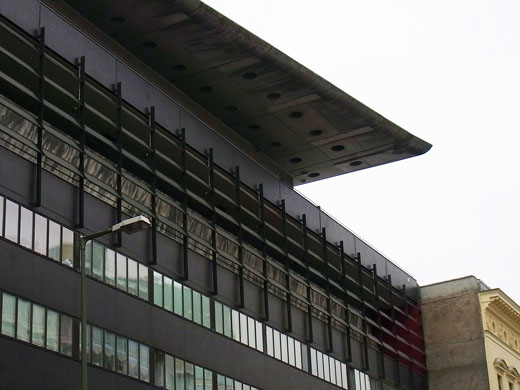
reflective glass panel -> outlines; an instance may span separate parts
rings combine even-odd
[[[256,347],[258,350],[263,352],[264,348],[263,341],[263,327],[261,322],[257,321],[256,322]]]
[[[6,199],[5,204],[5,228],[4,237],[14,242],[18,242],[19,216],[19,207],[16,203],[10,202],[12,201]]]
[[[176,379],[175,384],[176,390],[184,390],[184,361],[180,359],[175,359],[175,375]]]
[[[210,301],[209,297],[202,295],[202,323],[204,327],[210,328],[211,326],[211,318]]]
[[[224,335],[228,337],[232,337],[231,320],[231,308],[226,305],[223,305],[223,329]]]
[[[31,303],[25,300],[18,298],[17,326],[17,339],[28,342],[30,341],[30,327],[31,307]]]
[[[268,326],[266,326],[266,342],[267,354],[270,356],[274,356],[274,351],[273,347],[274,347],[273,339],[273,335],[272,328],[271,328]]]
[[[130,376],[137,378],[139,377],[139,344],[136,342],[132,340],[128,340],[128,372]]]
[[[301,343],[297,340],[294,341],[295,347],[295,366],[300,369],[302,369],[302,358]]]
[[[109,285],[114,286],[115,284],[115,252],[109,248],[105,248],[105,283]]]
[[[213,380],[212,373],[210,370],[204,369],[204,375],[205,389],[203,390],[212,390],[213,388]]]
[[[86,273],[87,275],[91,275],[92,269],[92,241],[88,241],[85,246],[85,263]]]
[[[347,368],[346,364],[342,363],[341,364],[341,375],[343,386],[343,388],[347,389],[348,388],[347,381]]]
[[[56,312],[51,310],[47,310],[47,317],[46,340],[46,348],[54,351],[58,351],[58,342],[59,320],[59,314]]]
[[[73,321],[71,317],[62,314],[60,317],[60,352],[68,356],[72,356],[73,340]]]
[[[156,386],[164,387],[164,372],[165,366],[164,368],[165,360],[164,353],[160,351],[155,351],[155,360],[154,364],[155,370],[154,380]]]
[[[185,362],[185,390],[194,390],[195,384],[195,378],[194,365],[189,363]]]
[[[273,335],[274,353],[274,357],[277,359],[281,359],[281,351],[280,336],[280,332],[274,329],[273,330]]]
[[[173,281],[169,278],[165,276],[163,276],[164,294],[164,308],[170,311],[173,311]]]
[[[204,371],[202,367],[196,366],[195,369],[195,390],[204,390]]]
[[[33,212],[25,208],[21,207],[20,218],[20,245],[21,245],[27,248],[32,249],[33,245]]]
[[[247,344],[248,342],[247,337],[248,333],[247,324],[247,317],[245,314],[241,313],[240,314],[240,338],[242,343]]]
[[[45,308],[42,306],[33,303],[32,308],[33,311],[32,316],[32,343],[38,346],[45,347]]]
[[[295,364],[295,354],[294,352],[295,348],[294,343],[294,339],[290,337],[288,337],[288,361],[290,365],[294,366]]]
[[[330,378],[329,361],[329,357],[326,355],[322,355],[323,360],[324,372],[324,379],[329,382]]]
[[[99,280],[103,280],[104,260],[104,246],[96,241],[92,241],[92,275]]]
[[[162,307],[163,305],[163,286],[162,275],[159,273],[154,271],[153,274],[153,284],[154,290],[153,292],[154,304]]]
[[[48,245],[48,256],[53,259],[57,261],[61,261],[61,226],[54,222],[49,220]]]
[[[323,365],[323,355],[320,351],[316,351],[317,359],[317,363],[318,377],[322,378],[322,379],[324,378]]]
[[[255,322],[254,318],[248,317],[248,345],[252,347],[252,348],[256,348],[256,339],[255,335],[256,331]]]
[[[222,334],[223,332],[223,327],[222,308],[222,304],[218,302],[214,301],[215,311],[215,331]]]
[[[217,374],[217,389],[220,390],[226,390],[225,385],[225,377],[221,376],[222,375]]]
[[[226,390],[234,390],[234,383],[233,379],[229,378],[226,378],[225,380],[226,386]]]
[[[138,266],[137,262],[129,258],[128,259],[128,292],[134,295],[138,295]]]
[[[335,359],[329,357],[329,361],[330,377],[330,382],[334,384],[336,384],[336,378],[335,363]]]
[[[174,358],[166,353],[165,358],[165,385],[166,389],[170,390],[174,390],[175,378],[174,362]]]
[[[281,347],[281,360],[287,363],[288,361],[288,340],[287,342],[288,337],[286,335],[282,334],[280,335]]]
[[[241,383],[237,381],[235,381],[234,386],[234,390],[243,390],[242,383]]]
[[[193,299],[193,321],[198,324],[201,324],[202,320],[201,296],[201,294],[195,291],[192,291]]]
[[[68,266],[73,267],[74,237],[74,232],[64,227],[62,229],[62,246],[61,257],[62,263]]]
[[[127,289],[127,271],[126,256],[123,255],[117,252],[116,257],[116,284],[118,288],[124,291],[128,290]]]
[[[99,328],[92,326],[92,343],[91,360],[92,364],[100,366],[104,365],[103,364],[103,330]]]
[[[150,378],[149,365],[149,347],[143,344],[139,344],[140,354],[139,353],[140,360],[139,369],[140,375],[140,379],[144,381],[149,382]]]
[[[182,309],[183,304],[182,291],[182,286],[179,282],[174,282],[174,312],[179,315],[183,316],[183,307]]]
[[[148,300],[148,269],[145,265],[139,264],[139,297],[145,300]]]
[[[34,251],[47,257],[47,219],[35,213],[34,218]]]
[[[237,310],[232,310],[232,336],[236,341],[240,341],[240,314]]]
[[[110,370],[115,371],[116,367],[115,360],[116,341],[115,334],[111,332],[104,330],[104,367]]]
[[[336,382],[338,386],[342,386],[341,371],[341,367],[340,362],[339,360],[335,360],[335,370]]]
[[[310,348],[311,364],[311,373],[316,376],[318,375],[317,364],[316,350],[315,350],[312,348]]]
[[[309,370],[308,352],[307,351],[308,347],[304,344],[300,344],[301,348],[302,366],[302,370],[307,371]]]
[[[193,318],[192,297],[192,291],[189,287],[183,286],[183,301],[184,317],[190,320],[194,319]]]
[[[127,339],[121,336],[117,336],[116,341],[117,354],[116,355],[116,371],[126,375],[128,371],[128,360]]]

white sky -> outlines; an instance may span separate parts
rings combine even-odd
[[[417,136],[433,144],[433,148],[422,156],[298,187],[301,192],[415,277],[421,285],[472,274],[493,287],[499,287],[520,304],[520,158],[518,153],[520,100],[520,0],[467,0],[447,1],[395,0],[363,1],[341,0],[204,0],[209,5],[270,43],[373,109]]]

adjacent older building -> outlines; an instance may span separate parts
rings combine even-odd
[[[520,307],[500,289],[491,289],[473,276],[462,278],[421,287],[421,305],[423,314],[425,343],[427,358],[429,390],[454,389],[463,390],[467,389],[514,390],[520,389],[520,376],[518,370],[520,366]]]
[[[252,390],[309,389],[426,389],[426,370],[418,285],[414,278],[295,191],[292,186],[420,155],[431,146],[392,123],[265,42],[197,0],[1,0],[0,11],[0,389],[74,389],[80,387],[80,237],[104,229],[131,216],[143,215],[151,219],[151,230],[133,235],[113,234],[91,241],[86,248],[88,381],[90,389]]]

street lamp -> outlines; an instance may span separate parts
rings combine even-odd
[[[80,256],[81,278],[81,368],[82,390],[88,390],[87,369],[87,350],[86,346],[87,336],[87,306],[86,281],[85,250],[87,242],[94,239],[110,233],[124,232],[128,234],[132,234],[146,229],[151,226],[149,219],[144,216],[139,216],[127,219],[120,222],[107,229],[81,237],[80,240]]]

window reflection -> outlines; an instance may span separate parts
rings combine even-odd
[[[5,206],[5,238],[14,242],[18,243],[18,234],[19,212],[19,207],[16,203],[10,202],[12,201],[6,199]]]
[[[129,258],[128,259],[128,292],[132,294],[137,296],[138,294],[138,266],[137,262]]]
[[[74,266],[73,265],[74,240],[74,232],[64,227],[62,229],[62,238],[61,259],[62,263],[70,267]]]
[[[32,343],[38,346],[45,347],[45,308],[42,306],[33,303],[32,308]]]
[[[163,305],[163,287],[162,276],[161,274],[154,271],[153,274],[154,291],[153,292],[154,300],[154,304],[162,307]]]
[[[114,286],[115,284],[115,252],[109,248],[105,248],[105,283],[109,285]]]
[[[92,275],[99,280],[103,280],[104,258],[104,246],[98,242],[94,241],[92,244]]]
[[[155,385],[158,386],[163,387],[164,385],[164,371],[165,357],[163,352],[161,351],[155,351],[155,360],[154,364],[155,370]]]
[[[16,304],[16,298],[9,294],[3,292],[2,299],[2,314],[1,333],[6,336],[13,337],[15,336],[15,326]]]
[[[166,310],[173,311],[173,283],[172,279],[168,278],[169,277],[164,276],[164,306]]]
[[[46,336],[47,349],[49,349],[58,352],[58,342],[59,320],[59,314],[56,312],[51,310],[47,310],[47,326],[46,330],[47,338]]]
[[[34,251],[47,257],[47,219],[35,213],[34,220]]]
[[[33,215],[32,211],[22,207],[20,213],[20,245],[32,250],[33,244]]]
[[[145,300],[149,299],[148,298],[148,269],[145,265],[139,264],[139,297]]]
[[[176,358],[175,361],[175,379],[176,377],[175,384],[175,388],[178,389],[184,389],[184,361]]]
[[[54,222],[49,220],[48,254],[49,257],[57,261],[61,261],[61,253],[60,249],[61,239],[61,232],[60,225]]]
[[[128,340],[128,371],[129,375],[135,378],[139,378],[139,347],[138,343],[132,340]]]
[[[119,253],[117,253],[116,258],[116,273],[117,271],[116,279],[116,283],[118,288],[123,290],[124,291],[128,290],[127,289],[127,262],[126,257]]]
[[[174,390],[175,378],[175,374],[174,359],[173,357],[169,355],[165,355],[165,385],[166,389],[173,390]]]
[[[103,364],[103,333],[102,329],[92,326],[92,338],[91,359],[91,363],[95,365],[102,366]]]
[[[202,324],[202,315],[201,310],[202,312],[201,303],[201,294],[195,291],[192,292],[193,304],[193,321],[198,324]]]
[[[190,320],[194,319],[193,318],[192,299],[191,289],[185,286],[183,286],[183,293],[184,317]]]
[[[126,375],[128,372],[128,367],[127,369],[128,362],[127,339],[121,336],[117,336],[116,341],[116,350],[117,348],[116,357],[116,371]]]
[[[72,328],[72,318],[65,315],[61,315],[60,328],[60,353],[64,354],[68,356],[72,356],[72,347],[73,343]]]
[[[22,299],[18,299],[17,318],[17,329],[16,331],[17,339],[28,342],[30,341],[30,326],[31,308],[31,303]]]

